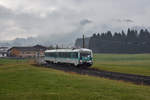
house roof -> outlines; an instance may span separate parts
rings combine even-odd
[[[34,45],[36,46],[28,47],[13,47],[8,50],[16,49],[22,51],[35,51],[44,50],[44,52],[47,48],[43,46],[39,45]]]
[[[0,49],[8,49],[8,47],[0,47]]]

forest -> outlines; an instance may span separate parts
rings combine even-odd
[[[104,33],[95,33],[86,41],[84,42],[88,42],[88,46],[85,47],[92,49],[94,53],[150,53],[150,32],[146,29],[142,29],[139,31],[131,29],[128,29],[126,33],[124,31],[120,32],[116,32],[112,33],[111,31],[108,31]],[[82,46],[82,39],[77,39],[75,45],[79,47],[79,41],[80,43],[81,41],[80,46]]]

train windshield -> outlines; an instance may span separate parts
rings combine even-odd
[[[82,57],[91,57],[91,52],[81,52],[80,55]]]

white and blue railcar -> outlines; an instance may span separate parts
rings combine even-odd
[[[45,52],[45,56],[44,60],[48,63],[63,63],[72,64],[76,66],[84,65],[85,66],[91,66],[93,63],[93,55],[92,50],[88,49],[84,49],[85,48],[81,49],[63,49],[47,50]]]

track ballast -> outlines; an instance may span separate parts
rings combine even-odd
[[[91,68],[87,68],[75,67],[70,65],[66,65],[60,64],[62,65],[58,64],[60,65],[56,64],[43,64],[42,66],[55,69],[64,71],[65,72],[72,72],[83,75],[87,75],[91,76],[102,77],[111,79],[116,80],[120,80],[128,82],[133,82],[131,83],[146,85],[150,85],[150,76],[136,75],[132,74],[128,74],[116,72],[105,71],[97,69]]]

